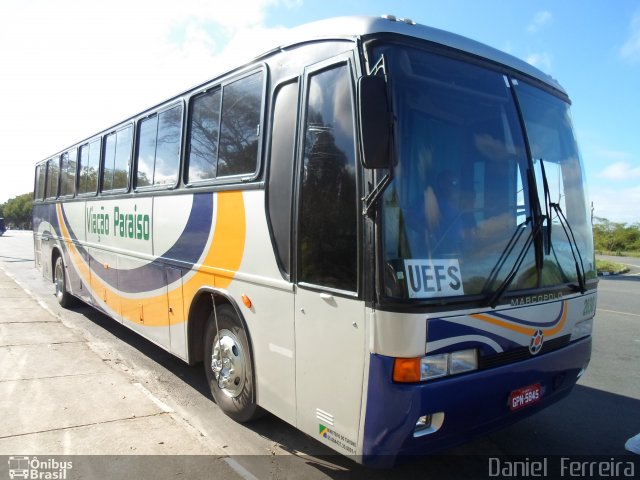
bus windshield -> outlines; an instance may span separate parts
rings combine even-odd
[[[395,125],[395,154],[392,181],[382,199],[382,251],[384,267],[384,294],[387,298],[460,301],[462,296],[490,296],[503,288],[504,292],[569,284],[583,285],[585,280],[595,276],[590,220],[587,212],[583,170],[571,126],[567,103],[538,88],[482,66],[400,45],[378,45],[374,50],[375,59],[383,55],[390,79]]]

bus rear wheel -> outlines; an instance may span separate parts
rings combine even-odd
[[[260,410],[256,404],[255,385],[251,352],[244,328],[232,306],[226,304],[216,307],[218,332],[216,325],[216,315],[213,311],[209,318],[206,330],[204,352],[204,366],[208,383],[214,400],[226,415],[239,422],[247,422],[259,416]]]
[[[72,306],[74,298],[68,291],[66,282],[65,267],[63,259],[60,254],[56,259],[54,267],[53,280],[55,287],[55,295],[59,304],[64,308]]]

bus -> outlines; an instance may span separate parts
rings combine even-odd
[[[36,265],[54,284],[58,302],[65,307],[80,299],[192,365],[202,362],[213,399],[229,417],[244,423],[267,411],[331,448],[366,465],[390,465],[400,458],[443,450],[524,418],[568,395],[589,364],[597,281],[584,171],[571,124],[569,96],[556,80],[523,61],[472,40],[393,16],[337,18],[305,25],[266,53],[49,156],[35,166],[33,221]]]

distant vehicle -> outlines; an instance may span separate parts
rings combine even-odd
[[[567,396],[589,363],[597,281],[585,177],[571,124],[568,95],[557,82],[525,62],[470,40],[394,17],[337,19],[303,27],[298,36],[250,62],[50,155],[36,165],[33,217],[36,266],[54,283],[58,300],[64,307],[77,296],[190,364],[203,361],[210,389],[220,409],[237,421],[247,421],[264,408],[333,449],[366,464],[390,464],[396,456],[439,451],[519,420]]]
[[[1,236],[5,233],[6,229],[7,231],[5,223],[4,218],[0,218],[0,236]]]

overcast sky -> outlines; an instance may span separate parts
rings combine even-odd
[[[0,120],[0,202],[32,190],[34,163],[137,112],[221,72],[235,57],[252,58],[287,29],[305,22],[338,15],[391,13],[473,38],[524,59],[558,79],[573,100],[573,119],[586,168],[590,195],[597,216],[624,222],[640,222],[640,58],[640,2],[635,0],[597,1],[578,0],[521,2],[497,0],[388,1],[376,0],[237,0],[229,1],[179,0],[112,0],[104,3],[75,0],[1,0],[0,5],[0,85],[3,99]]]

